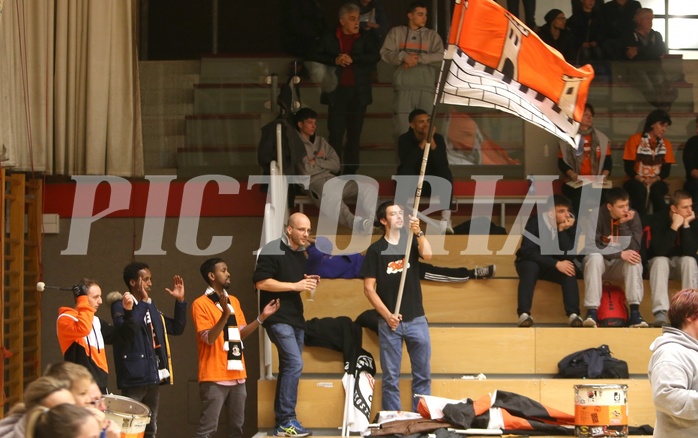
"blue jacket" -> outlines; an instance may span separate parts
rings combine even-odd
[[[160,380],[158,369],[167,368],[168,372],[172,374],[168,360],[168,342],[167,335],[181,335],[184,331],[186,323],[186,302],[175,301],[174,319],[161,314],[151,299],[151,303],[140,301],[133,307],[132,314],[136,329],[133,339],[127,342],[115,342],[113,346],[118,389],[156,384],[170,384],[171,378]],[[114,325],[120,327],[124,322],[124,308],[120,300],[113,303],[111,308]],[[160,347],[156,349],[153,344],[152,330],[154,331],[156,340]],[[147,313],[150,312],[152,323],[153,330],[147,321]]]

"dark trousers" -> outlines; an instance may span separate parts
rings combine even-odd
[[[572,277],[565,275],[554,268],[546,268],[531,260],[516,261],[515,266],[520,279],[518,287],[518,301],[517,314],[526,313],[531,314],[531,310],[535,286],[539,279],[553,282],[561,285],[564,308],[567,316],[573,313],[580,314],[578,285],[576,276]]]
[[[157,431],[158,412],[159,404],[159,385],[157,384],[143,386],[124,388],[121,391],[123,396],[128,397],[144,404],[150,409],[150,422],[146,427],[144,436],[147,438],[152,438],[156,437]]]
[[[342,174],[354,174],[360,165],[360,139],[367,106],[359,104],[359,97],[355,87],[338,87],[335,92],[335,99],[328,109],[328,119],[329,143],[336,151],[342,164]],[[346,133],[346,145],[342,144]]]
[[[641,182],[633,178],[627,181],[623,184],[623,188],[629,193],[630,207],[636,210],[643,218],[647,213],[650,204],[647,202],[648,194],[647,187]],[[665,197],[668,193],[668,185],[663,181],[658,181],[651,185],[649,189],[649,201],[653,208],[653,213],[661,211],[667,208]]]

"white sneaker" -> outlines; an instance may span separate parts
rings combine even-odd
[[[582,327],[584,322],[581,317],[577,314],[575,313],[571,313],[568,318],[568,322],[570,327]]]
[[[531,327],[533,324],[533,320],[531,316],[527,313],[521,313],[523,314],[519,315],[518,322],[518,327]]]

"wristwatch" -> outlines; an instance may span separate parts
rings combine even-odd
[[[424,235],[424,233],[421,229],[420,232],[415,236],[418,238],[423,237]]]

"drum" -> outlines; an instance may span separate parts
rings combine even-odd
[[[107,419],[114,421],[121,429],[121,438],[143,438],[146,426],[150,421],[150,409],[144,404],[127,397],[115,395],[105,395],[104,400],[106,407],[105,415]]]
[[[577,437],[626,437],[628,432],[627,385],[614,384],[612,385],[575,385],[575,432]]]

